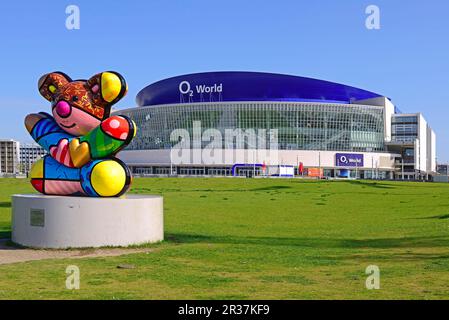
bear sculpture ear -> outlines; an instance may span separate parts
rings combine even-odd
[[[108,106],[111,106],[117,102],[126,95],[128,88],[125,80],[119,73],[111,71],[107,71],[95,75],[86,82],[87,86],[91,91],[95,98],[101,99],[104,104]]]
[[[43,97],[49,101],[53,101],[54,97],[63,86],[72,81],[70,77],[63,73],[58,71],[59,72],[54,72],[46,74],[41,77],[38,82],[38,88],[40,93]]]

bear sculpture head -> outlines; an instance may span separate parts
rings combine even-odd
[[[127,94],[127,85],[124,79],[120,74],[110,71],[106,71],[95,75],[88,80],[73,80],[65,74],[61,72],[52,72],[41,77],[38,83],[40,94],[52,104],[52,113],[55,120],[60,127],[69,134],[76,136],[84,135],[99,125],[104,120],[109,117],[112,105],[117,102]]]

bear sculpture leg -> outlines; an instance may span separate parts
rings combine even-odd
[[[99,197],[114,197],[122,195],[129,189],[131,181],[131,174],[129,169],[123,162],[116,158],[109,158],[90,161],[89,163],[80,168],[70,168],[63,165],[48,155],[34,163],[30,173],[31,181],[34,188],[41,193],[49,195],[72,195]]]

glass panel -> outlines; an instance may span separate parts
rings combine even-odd
[[[136,137],[128,147],[129,150],[168,149],[177,143],[170,141],[170,134],[175,129],[186,129],[193,137],[193,121],[201,121],[201,131],[211,128],[217,128],[222,133],[222,144],[225,148],[225,129],[252,129],[256,130],[263,129],[278,129],[279,148],[289,150],[324,150],[368,152],[377,151],[385,151],[384,134],[383,107],[347,104],[295,103],[269,102],[243,102],[229,103],[217,102],[213,103],[179,104],[145,107],[115,112],[130,116],[136,123],[138,128]],[[409,133],[416,129],[412,127],[397,128],[398,132]],[[244,143],[244,148],[255,148],[248,140]],[[202,147],[208,145],[211,141],[204,141]],[[233,141],[231,147],[236,148],[236,142]],[[267,131],[267,141],[269,132]]]

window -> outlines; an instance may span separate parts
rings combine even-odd
[[[209,128],[217,128],[222,134],[222,144],[224,148],[225,129],[267,129],[267,141],[269,141],[269,129],[278,129],[278,143],[280,149],[293,150],[297,149],[308,150],[369,151],[384,151],[384,131],[383,108],[374,106],[346,104],[263,102],[237,102],[233,103],[213,102],[211,103],[179,104],[143,107],[127,111],[119,111],[129,116],[135,121],[139,129],[135,138],[128,147],[129,150],[168,149],[174,146],[178,142],[170,140],[170,134],[175,129],[185,129],[189,131],[192,138],[193,121],[200,121],[203,131]],[[415,127],[408,125],[397,129],[398,134],[410,134],[414,132]],[[245,142],[245,148],[254,148],[251,144]],[[202,142],[202,147],[206,146],[209,142]],[[235,140],[230,147],[236,148]]]

